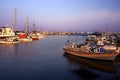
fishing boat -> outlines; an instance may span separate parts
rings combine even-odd
[[[24,42],[29,42],[33,40],[30,38],[21,38],[17,40]]]
[[[39,38],[37,34],[37,31],[35,29],[35,22],[33,22],[33,31],[31,33],[32,40],[39,40]]]
[[[17,39],[18,38],[14,39],[10,37],[7,37],[7,38],[0,40],[0,43],[3,44],[14,44],[19,43],[21,42]]]
[[[18,38],[18,40],[23,42],[27,42],[32,41],[32,39],[30,35],[26,33],[22,32],[20,33],[18,33],[19,40]]]
[[[34,33],[31,33],[32,40],[39,40],[39,38],[37,34],[35,33],[37,32],[32,32]]]
[[[7,25],[6,26],[2,26],[1,28],[0,35],[0,39],[2,39],[8,37],[15,36],[15,32],[13,30],[11,26]]]
[[[63,47],[63,48],[65,52],[70,54],[76,56],[87,58],[99,60],[104,60],[113,61],[119,53],[119,52],[116,51],[118,50],[107,50],[103,49],[103,46],[98,46],[95,48],[92,47],[92,48],[88,45],[87,44],[81,45],[79,44],[78,46],[78,44],[74,42],[75,43],[68,44]]]
[[[39,38],[37,37],[32,37],[32,40],[39,40]]]
[[[40,33],[37,33],[37,35],[39,39],[43,39],[49,36],[45,35],[44,35]]]
[[[1,44],[13,44],[20,43],[20,41],[0,41]]]
[[[21,38],[27,38],[28,36],[29,35],[23,32],[20,33],[18,33],[18,37]]]

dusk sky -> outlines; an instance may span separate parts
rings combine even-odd
[[[34,20],[37,31],[38,30],[42,29],[41,28],[45,31],[112,31],[120,32],[120,0],[0,0],[0,26],[5,25],[9,24],[9,25],[13,26],[14,22],[14,10],[16,7],[17,11],[17,30],[24,30],[26,21],[26,18],[28,15],[29,19],[30,28],[32,31],[32,26]],[[106,28],[108,25],[108,30]]]

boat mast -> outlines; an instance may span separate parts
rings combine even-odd
[[[111,44],[111,36],[109,34],[108,25],[108,23],[106,27],[107,35],[108,37],[109,35],[110,40],[109,51],[111,47],[110,48]]]
[[[33,20],[33,32],[35,32],[35,22]]]
[[[109,34],[108,25],[107,23],[106,30],[108,36]]]
[[[28,33],[29,33],[29,18],[27,16],[26,21],[26,27],[25,32]]]
[[[14,25],[13,30],[15,33],[16,29],[16,22],[17,18],[16,20],[17,16],[17,9],[15,7],[14,18]]]
[[[42,28],[41,26],[40,31],[40,33],[43,33]]]

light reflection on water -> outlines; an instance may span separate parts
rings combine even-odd
[[[98,70],[95,69],[91,70],[92,69],[89,65],[88,71],[86,73],[81,65],[76,65],[77,63],[80,64],[79,62],[81,61],[77,60],[76,62],[76,58],[69,58],[64,56],[64,52],[63,49],[62,49],[65,43],[68,39],[72,41],[77,40],[83,40],[83,38],[79,37],[57,36],[51,36],[47,38],[38,41],[19,43],[21,44],[10,45],[6,45],[0,44],[0,80],[86,80],[85,75],[89,75],[87,74],[88,72],[91,77],[95,76],[94,77],[96,78],[89,78],[90,79],[99,80],[103,79],[102,80],[106,78],[110,80],[113,80],[115,76],[115,74],[111,74],[111,73]],[[115,69],[119,71],[119,69],[116,69],[115,67]],[[90,63],[92,62],[87,62]],[[118,64],[117,66],[119,66]],[[83,63],[82,64],[83,66]],[[78,74],[79,73],[81,74]]]

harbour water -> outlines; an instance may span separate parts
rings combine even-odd
[[[0,44],[0,80],[119,80],[120,72],[120,63],[119,56],[116,58],[118,58],[116,61],[112,62],[104,62],[92,60],[93,61],[86,59],[80,58],[66,54],[64,53],[63,48],[63,47],[68,39],[74,40],[78,40],[83,41],[84,38],[82,37],[79,38],[75,36],[70,38],[69,36],[50,36],[50,37],[36,41],[29,42],[25,42],[18,44],[11,45],[6,45]]]

